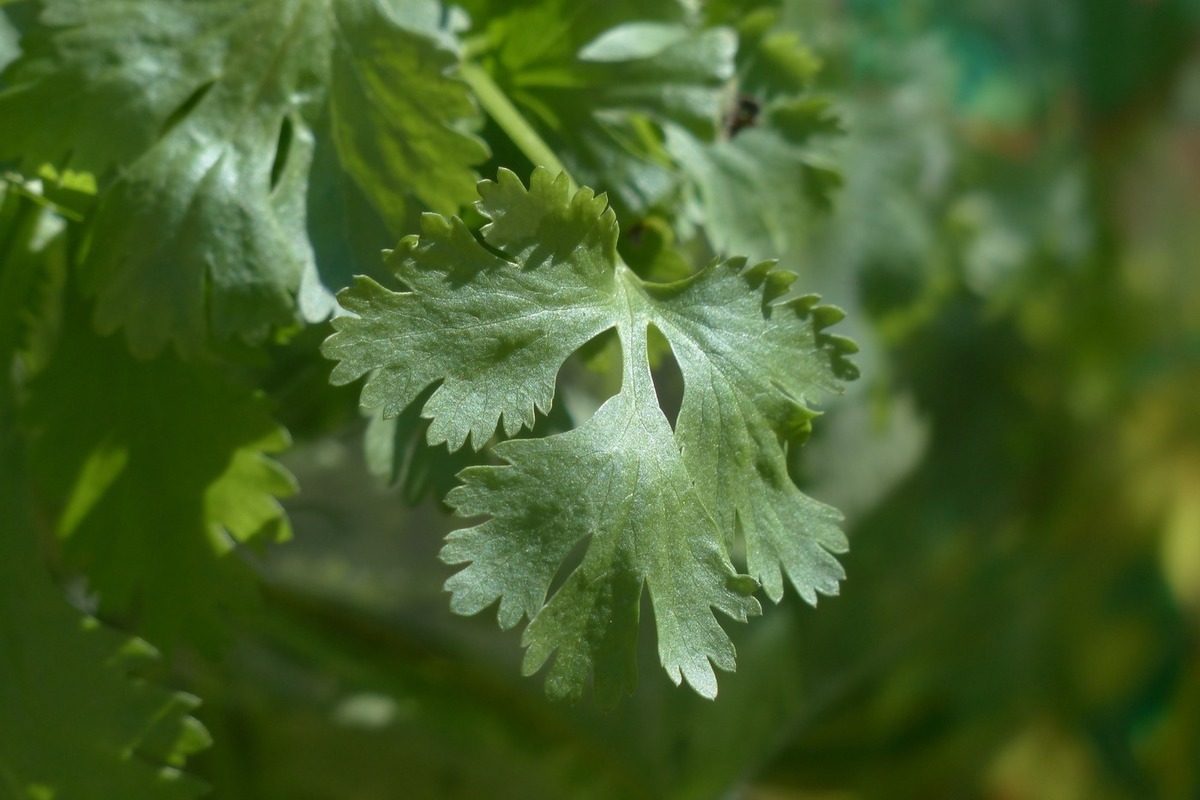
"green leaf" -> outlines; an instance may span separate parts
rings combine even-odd
[[[467,131],[478,113],[465,85],[447,74],[458,62],[457,48],[449,30],[441,27],[442,8],[438,2],[408,2],[398,7],[366,0],[344,0],[334,4],[337,35],[331,81],[331,108],[335,138],[343,167],[367,193],[385,220],[395,225],[403,221],[413,194],[432,210],[448,214],[473,201],[476,176],[471,166],[487,159],[487,145]]]
[[[678,176],[663,148],[661,126],[669,122],[703,137],[712,137],[722,110],[724,85],[733,74],[736,40],[729,28],[695,29],[677,3],[573,4],[554,2],[506,7],[506,15],[490,19],[485,29],[500,48],[485,64],[495,80],[518,108],[537,124],[552,149],[580,182],[607,190],[620,213],[642,216],[674,191]]]
[[[478,450],[501,425],[509,436],[550,408],[558,369],[572,352],[603,331],[615,328],[623,349],[622,389],[580,427],[562,434],[500,443],[494,448],[504,465],[468,467],[447,500],[463,517],[490,516],[483,524],[451,534],[442,555],[449,564],[470,564],[447,582],[455,612],[475,613],[498,601],[501,627],[513,627],[525,616],[526,673],[534,672],[555,655],[546,684],[551,696],[579,697],[591,673],[599,701],[609,704],[636,682],[634,657],[641,593],[646,586],[655,615],[660,661],[676,684],[685,679],[702,696],[716,696],[715,668],[734,669],[734,649],[711,609],[741,621],[761,610],[749,593],[759,581],[777,601],[785,572],[804,599],[835,593],[843,571],[831,554],[845,549],[837,512],[802,495],[787,476],[786,450],[805,440],[813,414],[805,405],[855,373],[844,357],[854,346],[821,330],[841,315],[812,296],[781,300],[794,276],[739,259],[714,263],[691,278],[667,284],[645,283],[618,259],[616,214],[587,188],[571,196],[566,178],[538,169],[528,189],[508,170],[480,186],[479,211],[489,220],[478,241],[459,219],[425,215],[420,236],[404,239],[389,260],[407,291],[396,293],[365,277],[338,296],[349,316],[338,317],[322,352],[338,361],[331,378],[338,385],[368,374],[362,404],[397,415],[431,384],[438,384],[421,412],[430,419],[429,440],[458,448],[468,441]],[[648,334],[652,326],[666,337],[680,366],[686,387],[675,432],[661,411],[649,369]],[[564,560],[581,541],[587,548],[582,561],[550,595]],[[750,576],[740,575],[729,558],[739,529],[745,540]]]
[[[195,697],[162,689],[131,677],[131,673],[156,655],[146,643],[122,635],[71,609],[49,580],[29,528],[14,522],[9,504],[0,499],[0,511],[7,524],[0,542],[0,719],[0,795],[32,800],[85,797],[118,800],[129,798],[191,798],[203,794],[203,784],[179,771],[187,755],[208,746],[207,732],[187,713],[198,704]]]
[[[50,578],[38,546],[29,500],[34,495],[28,479],[24,441],[15,424],[15,392],[8,371],[12,350],[0,345],[0,360],[6,371],[0,378],[0,553],[0,796],[17,800],[88,797],[102,800],[194,798],[202,793],[203,785],[179,771],[188,755],[209,745],[207,731],[187,714],[198,703],[194,697],[160,688],[132,676],[156,656],[148,644],[119,633],[72,609]]]
[[[512,102],[538,127],[567,170],[583,183],[608,191],[618,213],[636,219],[683,201],[681,231],[688,235],[701,228],[717,251],[764,258],[785,252],[803,232],[814,210],[827,211],[842,180],[822,146],[824,138],[841,130],[827,100],[808,93],[820,63],[794,33],[775,31],[775,14],[765,10],[745,18],[737,36],[726,26],[701,29],[669,3],[631,11],[620,24],[600,28],[602,14],[591,5],[568,12],[552,3],[537,8],[519,4],[504,17],[489,20],[487,29],[499,50],[484,62]],[[729,130],[745,102],[755,109],[748,130]],[[550,36],[565,15],[572,21],[570,31]]]
[[[207,648],[222,639],[223,614],[253,600],[254,579],[234,545],[287,539],[291,529],[275,498],[293,492],[292,477],[265,455],[287,447],[288,434],[271,419],[265,400],[228,382],[213,366],[184,363],[170,353],[145,362],[132,358],[118,337],[96,337],[81,319],[82,309],[71,308],[63,337],[46,370],[33,381],[26,422],[35,436],[32,457],[38,475],[63,509],[56,526],[69,562],[81,568],[109,614],[137,611],[139,631],[166,648],[182,638]]]
[[[416,506],[429,495],[440,501],[456,484],[456,474],[466,467],[487,462],[485,453],[463,448],[451,452],[444,443],[433,445],[425,444],[430,420],[420,415],[435,387],[431,385],[397,416],[387,416],[378,408],[371,414],[363,437],[366,466],[371,473],[385,480],[390,487],[398,489],[408,506]],[[547,415],[539,415],[533,430],[522,429],[518,436],[542,436],[571,429],[571,419],[563,404],[557,402]]]
[[[370,417],[364,435],[364,453],[367,466],[371,473],[382,478],[392,487],[399,487],[403,497],[409,505],[415,506],[432,493],[439,500],[454,486],[454,475],[467,466],[482,461],[481,456],[469,450],[462,449],[451,453],[444,445],[430,446],[425,443],[429,421],[421,417],[420,413],[431,390],[427,391],[417,398],[397,416],[386,417],[378,410]]]
[[[843,182],[827,153],[821,151],[820,140],[839,126],[824,99],[806,97],[779,101],[764,109],[760,123],[722,140],[707,142],[674,125],[666,129],[666,146],[690,178],[696,189],[695,205],[687,211],[693,223],[702,228],[717,252],[745,253],[757,259],[786,252],[804,230],[814,210],[829,211],[834,190]]]
[[[280,3],[120,1],[47,0],[40,29],[26,37],[27,53],[8,70],[0,108],[7,125],[0,158],[19,158],[31,174],[44,162],[115,178],[100,200],[82,270],[83,286],[97,298],[96,323],[102,333],[125,327],[132,351],[147,358],[171,342],[184,354],[200,352],[211,338],[261,341],[272,327],[292,325],[302,282],[311,294],[320,285],[306,229],[306,190],[314,143],[313,124],[328,113],[343,165],[388,220],[402,215],[409,198],[446,212],[469,199],[475,177],[469,166],[486,158],[486,147],[463,130],[476,115],[465,86],[445,75],[456,62],[449,31],[431,32],[441,10],[436,2],[410,2],[402,15],[371,0],[284,0]],[[320,311],[323,304],[311,299],[305,306]]]
[[[722,134],[707,139],[673,124],[665,130],[665,147],[688,177],[692,201],[683,211],[718,252],[743,254],[751,258],[764,258],[785,253],[804,236],[816,212],[828,212],[842,180],[829,151],[829,143],[843,130],[830,100],[809,90],[821,64],[795,33],[774,29],[775,13],[762,9],[741,19],[736,90],[733,104],[726,110]]]
[[[473,28],[487,38],[489,44],[500,47],[499,57],[511,72],[533,65],[570,61],[585,44],[607,31],[630,21],[680,23],[692,22],[688,0],[609,0],[605,2],[575,2],[571,0],[465,0],[460,4],[470,16]]]
[[[0,11],[0,72],[10,63],[17,58],[20,52],[18,31],[14,27],[3,11]]]
[[[59,235],[64,227],[63,222],[47,205],[45,199],[27,190],[27,184],[5,176],[0,181],[0,366],[8,371],[13,356],[24,342],[31,315],[28,310],[39,305],[39,277],[46,269],[47,262],[61,255]]]

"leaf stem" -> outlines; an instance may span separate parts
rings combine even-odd
[[[462,44],[462,59],[464,63],[472,61],[489,52],[495,48],[494,38],[490,35],[485,33],[469,37],[460,40]]]
[[[80,213],[60,205],[46,197],[37,189],[32,188],[25,178],[15,173],[5,172],[0,177],[11,190],[20,195],[43,207],[48,208],[63,217],[73,222],[82,222],[84,218]],[[0,5],[4,4],[4,0],[0,0]]]
[[[468,83],[482,107],[528,159],[536,166],[544,166],[554,173],[561,173],[567,176],[573,193],[578,185],[551,149],[498,85],[492,79],[485,69],[477,64],[465,62],[460,67],[461,77]]]

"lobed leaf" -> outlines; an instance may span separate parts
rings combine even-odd
[[[28,478],[24,440],[15,423],[15,385],[5,376],[0,379],[0,690],[0,795],[6,798],[72,798],[182,800],[203,794],[203,784],[180,771],[189,755],[209,745],[208,733],[189,713],[197,704],[197,698],[150,684],[134,676],[157,655],[148,644],[111,629],[72,608],[51,579],[38,544],[30,502],[34,493]],[[11,339],[0,342],[0,361],[7,365],[13,353]]]
[[[32,382],[26,422],[34,436],[31,458],[37,475],[63,509],[56,526],[68,561],[84,571],[105,612],[136,613],[140,631],[161,646],[170,647],[182,639],[207,648],[223,639],[223,613],[253,600],[254,578],[235,550],[237,544],[287,539],[291,529],[276,499],[294,492],[293,478],[267,455],[288,446],[287,432],[271,419],[265,399],[232,384],[213,366],[185,363],[169,353],[147,362],[134,359],[117,337],[97,337],[72,307],[62,339],[47,368]]]
[[[703,137],[681,126],[668,124],[664,131],[665,147],[685,175],[691,202],[683,210],[719,253],[741,253],[753,259],[787,251],[801,239],[814,212],[828,212],[843,181],[829,152],[831,140],[842,132],[841,122],[829,99],[811,92],[811,84],[821,64],[794,33],[781,33],[768,26],[767,30],[740,30],[738,71],[719,137]],[[775,15],[767,14],[760,21],[772,23]],[[742,23],[754,28],[749,17]]]
[[[708,13],[707,28],[675,2],[641,4],[617,18],[610,4],[583,4],[565,10],[559,2],[506,4],[502,9],[486,2],[471,5],[496,47],[485,63],[494,79],[546,139],[570,172],[585,184],[607,190],[618,213],[637,221],[669,207],[685,236],[701,228],[716,251],[758,258],[786,251],[804,231],[804,220],[829,208],[842,179],[825,150],[826,140],[841,129],[828,101],[809,91],[821,63],[794,33],[775,30],[776,13]],[[710,24],[717,19],[739,24],[739,29]]]
[[[761,610],[752,594],[761,582],[773,600],[781,598],[784,573],[807,601],[836,592],[843,571],[831,554],[846,549],[837,512],[801,494],[786,472],[787,448],[803,443],[814,415],[807,404],[854,376],[851,343],[823,332],[841,313],[808,296],[785,300],[793,275],[737,259],[714,263],[691,278],[667,284],[644,283],[616,255],[617,223],[613,211],[588,188],[570,194],[566,178],[538,168],[527,188],[509,171],[479,185],[479,212],[489,220],[476,239],[459,219],[426,215],[420,236],[404,239],[389,260],[407,291],[394,292],[364,277],[338,296],[349,315],[338,317],[322,352],[338,361],[331,380],[342,384],[367,375],[361,401],[393,417],[436,383],[421,413],[430,420],[429,441],[480,447],[502,426],[509,436],[550,407],[557,371],[570,354],[602,331],[615,328],[623,350],[622,390],[577,429],[549,436],[502,442],[493,448],[503,465],[467,467],[446,500],[461,516],[490,519],[450,535],[441,557],[449,563],[467,565],[447,581],[453,610],[470,614],[496,603],[502,628],[530,620],[524,634],[527,674],[551,661],[546,687],[552,696],[579,697],[591,674],[600,702],[610,703],[636,683],[635,641],[643,589],[654,611],[661,663],[676,683],[684,680],[706,698],[716,695],[716,669],[734,669],[734,649],[712,611],[743,621]],[[660,330],[675,353],[686,386],[675,431],[661,411],[649,367],[649,328]],[[729,557],[738,530],[745,536],[749,575],[740,575]],[[564,560],[582,542],[586,554],[552,592]]]
[[[476,115],[466,86],[447,76],[457,59],[450,33],[439,28],[441,6],[431,0],[414,0],[402,16],[374,0],[286,0],[248,4],[226,0],[181,3],[164,0],[45,0],[41,26],[24,40],[25,53],[5,72],[0,114],[6,121],[0,159],[18,158],[32,175],[43,162],[111,178],[99,201],[80,275],[85,289],[96,298],[95,322],[103,334],[122,328],[135,355],[149,358],[170,344],[186,355],[204,350],[210,338],[262,341],[270,330],[297,321],[297,294],[304,286],[306,314],[328,309],[307,233],[306,196],[314,145],[313,124],[328,114],[342,165],[389,222],[397,224],[411,198],[446,212],[469,200],[475,178],[470,166],[486,158],[485,145],[464,130]]]
[[[712,138],[721,115],[725,85],[733,75],[736,38],[728,28],[699,29],[679,2],[572,3],[558,0],[536,3],[472,3],[467,6],[498,47],[487,64],[496,82],[540,131],[568,169],[582,183],[606,189],[620,213],[641,217],[668,200],[676,188],[678,174],[664,148],[660,127],[671,123],[704,138]]]
[[[133,797],[165,800],[197,797],[204,793],[203,783],[179,771],[188,755],[209,745],[208,733],[189,713],[198,703],[196,698],[139,681],[130,674],[156,655],[146,643],[121,634],[73,610],[48,578],[30,527],[13,518],[11,505],[0,496],[0,513],[8,524],[0,542],[0,718],[0,790],[5,797],[56,798],[87,797],[117,800]]]

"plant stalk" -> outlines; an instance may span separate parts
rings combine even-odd
[[[477,64],[465,62],[460,67],[461,76],[471,88],[481,106],[530,161],[536,166],[542,166],[554,173],[561,173],[567,176],[573,193],[579,186],[552,150],[503,91],[492,79],[485,69]]]

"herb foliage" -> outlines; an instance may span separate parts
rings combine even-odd
[[[716,697],[716,669],[734,669],[734,647],[713,612],[742,621],[761,612],[758,591],[778,603],[786,577],[805,600],[837,592],[845,541],[836,511],[799,492],[788,459],[810,434],[814,403],[854,376],[853,343],[826,330],[842,313],[790,288],[794,276],[760,260],[785,246],[788,219],[827,204],[835,173],[804,154],[813,138],[837,133],[824,101],[810,96],[811,73],[773,96],[745,145],[725,123],[755,41],[680,4],[469,3],[457,10],[426,0],[288,0],[259,3],[45,0],[0,15],[2,212],[4,517],[17,523],[3,538],[6,690],[0,777],[15,796],[74,796],[73,773],[53,774],[53,753],[104,743],[104,763],[72,762],[104,780],[110,796],[188,796],[195,786],[172,771],[205,740],[184,697],[126,677],[128,666],[151,650],[92,617],[130,629],[167,652],[219,653],[256,594],[253,553],[292,534],[279,500],[295,492],[295,480],[272,457],[325,423],[275,422],[291,412],[279,387],[298,357],[322,369],[315,345],[329,316],[334,333],[323,346],[337,386],[365,377],[363,407],[383,409],[367,435],[372,464],[395,475],[468,466],[444,501],[462,516],[489,519],[449,535],[441,559],[464,567],[446,582],[454,611],[471,615],[498,601],[502,628],[527,619],[525,673],[548,667],[548,694],[579,699],[589,681],[607,706],[634,687],[642,590],[650,597],[660,659],[671,679]],[[567,358],[605,334],[620,342],[620,389],[584,422],[555,409],[556,382]],[[677,421],[667,420],[650,368],[665,356],[677,359],[685,385]],[[98,695],[72,742],[48,739],[81,691]],[[399,235],[414,230],[380,266],[361,262],[380,231]],[[81,615],[55,594],[47,566],[82,586]],[[346,425],[345,394],[327,390],[321,419]],[[78,677],[34,666],[60,653]],[[799,169],[768,187],[768,171]],[[583,541],[582,563],[562,565]],[[168,765],[156,784],[147,762]],[[34,547],[39,530],[54,548]]]

